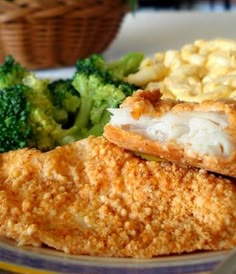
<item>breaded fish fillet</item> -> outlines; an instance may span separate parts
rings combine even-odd
[[[218,173],[229,176],[236,177],[236,100],[229,100],[205,101],[201,103],[180,102],[169,100],[161,100],[161,94],[159,90],[144,91],[139,90],[132,96],[127,98],[121,106],[121,108],[110,110],[113,115],[110,122],[105,128],[104,136],[110,141],[124,148],[138,152],[156,156],[177,163],[203,168]]]
[[[30,245],[39,246],[43,244],[67,253],[127,257],[148,257],[201,250],[219,250],[230,249],[236,246],[236,186],[233,180],[225,179],[201,170],[182,167],[166,162],[151,162],[140,159],[107,141],[102,137],[94,138],[93,137],[42,154],[36,150],[24,149],[7,153],[0,155],[1,168],[0,173],[0,235],[15,239],[19,245]]]

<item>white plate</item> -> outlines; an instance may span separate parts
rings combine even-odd
[[[151,55],[158,51],[164,51],[170,49],[179,49],[184,45],[198,39],[232,38],[236,40],[235,24],[236,26],[236,12],[207,12],[185,11],[163,11],[159,12],[151,10],[142,10],[134,14],[129,14],[125,19],[118,35],[104,55],[107,59],[115,59],[130,51],[139,51],[144,52],[148,55]]]
[[[0,268],[13,271],[20,273],[59,273],[116,274],[120,273],[129,274],[160,274],[209,273],[225,256],[228,252],[204,252],[175,256],[162,257],[144,260],[136,259],[127,259],[96,257],[82,256],[71,256],[47,248],[17,247],[13,241],[4,239],[0,239]],[[197,39],[235,38],[236,15],[232,12],[218,13],[200,12],[158,12],[150,10],[147,10],[127,15],[122,25],[120,32],[107,51],[104,52],[104,56],[109,60],[116,59],[130,51],[141,51],[151,56],[157,51],[164,51],[170,49],[178,49],[187,43],[190,43]],[[42,77],[57,78],[67,78],[72,76],[75,68],[61,68],[54,70],[44,70],[36,71],[37,75]]]

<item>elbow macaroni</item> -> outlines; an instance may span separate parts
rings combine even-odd
[[[168,98],[185,101],[200,102],[204,100],[212,99],[231,98],[236,96],[236,40],[222,39],[214,40],[195,40],[192,44],[184,45],[179,51],[175,50],[169,50],[165,52],[157,52],[153,58],[145,58],[141,64],[138,72],[130,75],[125,79],[130,83],[138,85],[145,89],[159,88],[163,94],[163,98]]]

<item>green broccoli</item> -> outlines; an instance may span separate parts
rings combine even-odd
[[[116,79],[123,81],[124,78],[130,74],[133,73],[137,72],[139,66],[144,57],[144,54],[137,52],[131,52],[123,56],[118,60],[111,62],[105,63],[105,68],[112,73],[112,76],[115,80]]]
[[[28,145],[27,141],[31,133],[31,129],[28,125],[29,109],[29,104],[25,95],[24,94],[29,89],[25,86],[19,84],[9,88],[4,88],[0,89],[0,126],[1,130],[0,139],[0,152],[3,152],[16,149],[25,147]]]
[[[11,56],[7,56],[5,59],[4,63],[0,66],[0,88],[4,88],[9,87],[15,84],[21,84],[24,77],[30,73],[25,69],[25,68],[15,61],[13,57]]]
[[[138,87],[129,84],[121,80],[120,77],[128,72],[136,71],[141,60],[141,55],[134,54],[133,58],[137,60],[132,60],[132,53],[128,58],[111,63],[106,63],[102,56],[98,55],[93,55],[84,59],[78,60],[76,64],[76,71],[71,79],[51,81],[37,78],[34,73],[28,71],[9,56],[0,67],[0,153],[25,147],[33,147],[43,151],[47,151],[52,149],[59,145],[63,145],[86,137],[90,135],[98,136],[102,134],[104,125],[109,121],[110,115],[106,108],[113,107],[117,107],[127,96],[132,94]],[[127,68],[124,61],[124,60],[127,60]]]
[[[70,79],[59,79],[49,83],[48,87],[51,95],[53,97],[52,100],[57,107],[62,108],[69,112],[74,113],[76,112],[80,105],[80,101],[78,93],[72,84],[72,80]]]
[[[55,107],[55,114],[54,118],[55,118],[57,122],[61,123],[64,127],[69,127],[80,106],[80,99],[79,94],[76,90],[72,84],[72,80],[70,79],[59,79],[49,83],[48,87],[52,102]]]
[[[0,152],[7,152],[7,151],[25,147],[35,147],[43,151],[51,149],[55,147],[54,139],[52,138],[51,133],[59,126],[52,117],[53,110],[53,106],[47,98],[47,96],[40,92],[34,90],[28,86],[21,84],[16,84],[9,87],[0,89],[0,125],[1,129],[0,136]]]
[[[1,128],[0,137],[0,152],[5,152],[25,147],[33,147],[43,151],[48,151],[60,144],[69,142],[72,138],[66,138],[67,142],[64,142],[65,127],[71,127],[74,120],[74,116],[77,112],[80,102],[79,94],[74,88],[71,83],[72,80],[60,80],[50,82],[50,80],[37,78],[34,73],[28,71],[18,63],[9,55],[0,67],[0,124]],[[77,134],[72,140],[81,138]]]
[[[76,71],[72,83],[77,91],[79,92],[81,99],[81,104],[75,123],[80,130],[84,138],[92,134],[97,136],[102,134],[104,125],[109,121],[110,117],[107,108],[111,108],[119,106],[127,96],[131,95],[138,87],[120,80],[121,75],[124,75],[136,71],[143,57],[143,54],[134,53],[129,53],[127,56],[123,56],[122,59],[112,63],[107,63],[101,55],[92,55],[85,59],[76,61]]]
[[[0,67],[0,124],[1,128],[0,135],[0,152],[5,152],[10,150],[14,150],[18,148],[29,147],[35,147],[43,151],[51,149],[55,147],[55,143],[51,133],[56,128],[61,127],[56,122],[54,118],[55,112],[55,108],[51,102],[48,90],[48,86],[49,80],[43,79],[38,79],[32,72],[28,71],[10,56],[8,56]]]

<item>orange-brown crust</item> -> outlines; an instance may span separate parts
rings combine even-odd
[[[126,149],[156,156],[176,163],[183,164],[205,169],[228,176],[236,177],[236,150],[228,158],[205,155],[202,156],[192,152],[190,153],[185,147],[173,142],[163,143],[149,139],[148,138],[113,125],[107,124],[104,130],[104,136],[110,141]],[[224,130],[227,131],[236,148],[236,101],[231,99],[229,100],[207,101],[200,103],[180,102],[168,100],[161,100],[159,94],[159,90],[145,91],[140,90],[126,100],[121,107],[130,107],[132,116],[135,112],[134,118],[137,119],[144,114],[148,115],[152,117],[160,116],[169,111],[175,112],[190,111],[200,111],[204,112],[215,111],[226,113],[230,125]],[[152,95],[152,101],[148,100]]]
[[[131,111],[131,113],[134,119],[139,119],[140,116],[144,114],[149,115],[154,117],[156,116],[160,116],[174,107],[178,102],[173,100],[168,100],[162,101],[161,98],[161,94],[159,90],[145,91],[147,90],[139,90],[136,92],[131,96],[127,97],[121,105],[122,108],[126,107],[130,107]]]
[[[37,245],[45,244],[51,247],[73,254],[84,254],[104,256],[133,257],[139,257],[143,258],[202,250],[221,250],[230,249],[236,246],[236,217],[235,213],[236,199],[236,185],[233,179],[227,179],[196,169],[183,167],[167,162],[144,161],[100,137],[88,139],[44,153],[33,150],[20,150],[0,155],[0,235],[15,239],[21,245]]]
[[[183,164],[182,159],[184,155],[184,150],[179,148],[175,143],[167,145],[154,141],[143,136],[142,135],[136,134],[108,124],[104,132],[104,137],[113,143],[123,148],[134,152],[138,152],[150,155],[157,156],[163,159],[170,160],[178,164]]]
[[[165,160],[171,161],[177,164],[192,166],[205,169],[214,172],[228,176],[236,177],[236,152],[229,158],[215,157],[206,155],[204,156],[200,156],[196,153],[192,153],[187,154],[184,149],[184,148],[175,143],[176,142],[165,144],[154,141],[143,136],[138,134],[133,133],[111,125],[106,125],[104,135],[108,140],[117,145],[128,150],[155,156],[159,157]]]
[[[231,99],[211,100],[204,101],[200,103],[189,102],[185,102],[168,99],[162,100],[160,90],[155,89],[153,90],[139,90],[135,92],[132,96],[127,97],[123,103],[121,104],[121,108],[128,107],[131,109],[131,113],[135,119],[138,119],[140,116],[145,114],[153,117],[160,116],[169,111],[175,112],[192,111],[199,111],[203,112],[216,111],[225,113],[228,117],[229,121],[229,129],[234,130],[236,127],[236,100]]]

